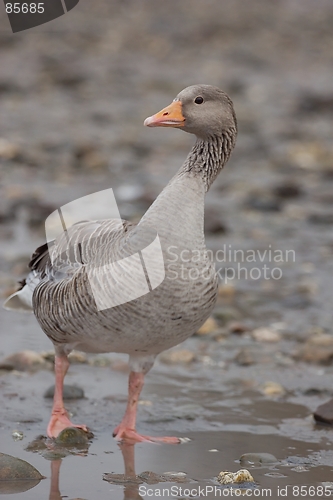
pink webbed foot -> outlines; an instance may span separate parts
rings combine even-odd
[[[126,411],[122,421],[116,428],[113,433],[113,435],[117,441],[133,443],[143,442],[156,443],[160,443],[179,444],[187,441],[187,438],[168,437],[170,436],[162,437],[153,437],[139,434],[135,429],[137,407],[139,398],[144,381],[144,373],[131,371],[129,378],[129,393]]]
[[[48,437],[52,438],[56,438],[60,433],[60,432],[69,427],[79,428],[88,433],[88,429],[86,425],[73,424],[68,417],[67,413],[64,409],[64,412],[60,413],[53,413],[49,422],[47,429],[47,433]]]
[[[160,443],[175,444],[179,444],[184,441],[180,438],[167,436],[163,437],[155,437],[138,434],[135,429],[127,428],[120,424],[113,432],[113,436],[117,441],[126,442],[138,443],[139,442]]]

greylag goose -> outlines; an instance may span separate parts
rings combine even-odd
[[[30,273],[23,288],[8,299],[5,306],[15,309],[20,302],[23,308],[31,307],[41,327],[55,345],[55,392],[51,418],[47,428],[48,437],[55,437],[66,427],[77,427],[87,430],[86,425],[74,425],[70,420],[63,403],[63,381],[69,366],[68,355],[73,349],[94,353],[117,352],[128,354],[130,367],[128,401],[124,417],[112,435],[118,440],[178,443],[181,439],[174,437],[153,437],[141,435],[136,431],[136,416],[138,400],[144,383],[144,376],[152,368],[156,355],[180,343],[193,334],[208,318],[214,306],[218,284],[214,267],[205,250],[204,225],[204,202],[205,194],[229,158],[236,142],[237,126],[232,100],[221,89],[208,85],[193,85],[182,90],[169,106],[145,120],[144,125],[151,127],[174,127],[195,135],[197,139],[183,164],[136,226],[124,220],[120,226],[113,219],[77,223],[51,245],[43,245],[36,250],[29,265]],[[163,276],[158,276],[162,258],[153,259],[144,272],[150,285],[147,293],[128,296],[128,279],[136,287],[133,265],[127,270],[128,257],[141,252],[141,258],[137,261],[140,269],[145,250],[157,240],[162,256]],[[93,277],[102,302],[106,298],[106,303],[101,305],[93,292],[89,272]],[[116,276],[108,272],[112,263]]]

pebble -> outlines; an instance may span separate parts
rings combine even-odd
[[[218,296],[225,299],[231,300],[234,298],[235,294],[235,289],[234,285],[230,284],[220,284],[218,290]]]
[[[27,462],[21,459],[6,454],[0,453],[0,481],[19,480],[40,480],[44,478],[37,469]]]
[[[35,453],[40,452],[46,449],[47,448],[46,443],[47,438],[46,437],[42,435],[38,435],[34,440],[27,445],[25,449],[26,451]]]
[[[122,474],[108,473],[104,473],[102,477],[104,481],[106,481],[110,483],[110,484],[123,485],[136,485],[141,484],[144,482],[140,477],[135,475],[131,476]]]
[[[77,446],[81,447],[81,446],[85,447],[89,445],[89,440],[92,436],[92,433],[88,433],[78,428],[73,427],[69,427],[60,432],[60,433],[55,439],[55,443],[59,445],[66,446]]]
[[[243,323],[239,322],[230,322],[228,325],[228,329],[231,333],[236,334],[241,334],[247,331],[248,331],[248,327]]]
[[[297,466],[291,469],[292,471],[299,472],[305,472],[310,470],[304,466],[300,465]]]
[[[65,384],[63,390],[63,398],[66,399],[82,399],[85,397],[83,389],[77,386]],[[54,390],[55,386],[53,385],[46,390],[44,394],[44,398],[53,398],[54,396]]]
[[[321,213],[314,213],[309,215],[308,218],[308,222],[313,223],[311,224],[328,225],[333,224],[333,214],[330,212],[323,212]]]
[[[210,334],[215,331],[219,328],[217,323],[213,317],[209,317],[203,325],[197,330],[196,334],[199,335],[206,335]]]
[[[112,369],[120,371],[127,371],[128,367],[128,363],[119,360],[113,361],[111,359],[104,356],[97,356],[90,359],[89,358],[88,365],[103,368],[107,367],[112,366]]]
[[[254,478],[253,477],[247,469],[241,469],[236,472],[235,473],[227,471],[221,471],[218,476],[217,479],[220,484],[235,484],[247,482],[254,482]]]
[[[43,369],[52,369],[52,364],[46,361],[42,355],[36,352],[29,350],[18,352],[7,357],[0,362],[0,369],[11,371],[11,370],[24,371],[29,371],[34,372]]]
[[[306,92],[301,95],[298,102],[297,111],[301,114],[305,115],[319,113],[319,114],[328,113],[333,113],[333,94],[327,94],[325,95],[311,91],[312,92]]]
[[[309,141],[303,142],[297,142],[291,143],[288,156],[289,161],[296,166],[307,170],[318,169],[318,165],[325,166],[328,160],[328,156],[322,144],[318,142],[314,141]]]
[[[235,308],[231,307],[219,307],[214,310],[214,317],[224,326],[230,322],[231,321],[239,320],[240,318],[240,313]]]
[[[281,211],[282,205],[280,200],[274,196],[270,195],[269,193],[263,192],[263,193],[259,192],[254,194],[250,196],[246,202],[245,207],[254,210],[264,212],[276,212]]]
[[[158,474],[152,471],[144,471],[141,473],[130,477],[122,474],[107,473],[103,474],[103,480],[113,484],[140,484],[144,483],[152,485],[157,484],[163,482],[184,483],[189,481],[185,472],[166,472],[162,474]]]
[[[177,350],[167,351],[161,354],[159,358],[161,362],[165,363],[166,364],[189,364],[195,361],[196,357],[195,353],[189,350],[185,349],[180,349],[182,350]]]
[[[12,437],[14,440],[15,441],[19,441],[23,439],[24,435],[22,431],[17,430],[13,430],[12,433]]]
[[[277,472],[267,472],[269,473],[265,473],[265,476],[277,479],[283,478],[287,477],[287,476],[281,473]]]
[[[329,490],[333,490],[333,482],[331,481],[325,481],[321,483],[324,487],[325,488],[327,488]]]
[[[88,362],[88,358],[87,354],[80,352],[76,351],[73,351],[69,354],[68,358],[71,364],[87,364]],[[47,352],[42,352],[41,355],[45,360],[50,361],[54,364],[55,355],[54,351],[45,351]]]
[[[30,227],[35,228],[44,228],[45,220],[51,212],[55,211],[55,206],[51,205],[48,203],[39,199],[37,196],[32,195],[30,196],[24,195],[20,198],[12,202],[10,208],[10,212],[14,215],[16,219],[20,220],[24,219]]]
[[[84,143],[76,145],[76,146],[73,152],[73,166],[77,168],[81,168],[93,170],[96,169],[102,169],[107,168],[108,164],[107,157],[101,153],[99,146],[97,144]]]
[[[20,152],[20,147],[16,144],[4,138],[0,138],[0,158],[6,160],[12,160],[19,156]]]
[[[228,230],[225,223],[222,219],[219,213],[214,210],[208,208],[205,212],[205,218],[204,225],[205,229],[208,233],[215,234],[224,234],[228,232]]]
[[[174,409],[173,413],[173,417],[178,419],[182,419],[192,421],[196,419],[199,415],[203,413],[203,407],[198,404],[194,403],[187,403],[189,404],[179,405]]]
[[[70,363],[77,364],[87,364],[88,362],[88,358],[86,354],[81,352],[74,351],[69,354],[68,358],[70,362]]]
[[[266,328],[259,328],[254,330],[253,330],[251,334],[254,339],[259,342],[265,342],[270,343],[279,342],[281,339],[281,335],[277,332],[273,330]]]
[[[94,436],[91,432],[86,433],[82,430],[75,428],[68,428],[63,430],[55,440],[46,437],[42,435],[37,436],[25,449],[26,451],[39,454],[47,460],[56,460],[64,458],[67,456],[75,454],[81,455],[87,452],[90,444],[89,440]]]
[[[242,348],[237,354],[234,359],[235,362],[241,366],[249,366],[254,364],[257,362],[255,358],[254,352],[250,349],[246,348]]]
[[[299,197],[302,193],[300,186],[294,183],[290,182],[286,182],[286,183],[278,185],[273,188],[273,194],[278,197],[284,199],[289,199]]]
[[[182,472],[166,472],[162,474],[157,474],[153,472],[149,471],[145,471],[136,476],[139,478],[145,483],[150,484],[157,484],[160,482],[171,482],[182,483],[187,482],[187,478],[186,473]]]
[[[303,346],[296,352],[294,356],[295,358],[303,361],[315,363],[328,364],[332,361],[333,357],[333,336],[329,334],[319,333],[320,334],[315,334],[309,338]]]
[[[333,425],[333,399],[332,399],[327,402],[321,405],[315,410],[314,415],[314,419],[318,422]]]
[[[261,392],[265,395],[269,397],[279,397],[285,395],[286,391],[281,384],[271,381],[266,381],[261,387]]]
[[[247,453],[243,454],[240,458],[240,464],[243,465],[264,464],[270,464],[277,463],[278,459],[273,455],[269,453],[263,452],[264,453],[259,452],[261,453]]]

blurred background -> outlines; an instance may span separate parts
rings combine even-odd
[[[278,484],[300,483],[298,465],[309,467],[304,484],[331,479],[333,433],[314,427],[311,413],[332,395],[333,197],[333,1],[327,0],[82,0],[72,11],[48,24],[12,35],[1,3],[0,51],[0,301],[17,289],[17,281],[25,276],[30,255],[44,240],[44,220],[53,210],[77,198],[107,188],[113,188],[122,218],[137,221],[183,163],[194,138],[178,130],[145,128],[142,121],[168,104],[184,87],[197,83],[215,84],[225,90],[234,102],[239,125],[238,141],[232,157],[206,197],[206,234],[208,247],[214,251],[239,250],[257,252],[254,263],[231,258],[217,263],[221,277],[219,298],[213,316],[199,333],[171,352],[163,353],[148,378],[144,398],[150,398],[140,409],[139,428],[147,433],[205,431],[182,449],[145,448],[147,462],[138,469],[159,464],[161,473],[179,463],[195,477],[211,478],[219,471],[208,449],[220,447],[219,464],[232,469],[242,452],[265,450],[278,456],[300,455],[287,463],[297,469],[283,469]],[[99,469],[96,478],[108,469],[99,458],[106,452],[118,472],[122,468],[119,450],[105,451],[111,440],[110,427],[121,418],[127,382],[123,362],[112,361],[112,377],[109,372],[110,361],[99,361],[98,367],[71,366],[69,377],[86,390],[88,398],[70,404],[102,439],[94,443]],[[34,354],[23,367],[13,359],[0,364],[5,405],[0,410],[2,437],[10,453],[14,445],[10,433],[24,412],[26,423],[19,426],[31,439],[45,428],[51,403],[42,399],[46,384],[53,384],[49,353],[44,360]],[[0,309],[0,358],[26,348],[36,352],[53,348],[31,315],[16,314]],[[226,268],[236,269],[238,264],[250,271],[259,268],[250,278],[231,279]],[[16,370],[29,370],[33,364],[43,369],[47,360],[49,372],[22,377]],[[84,473],[76,481],[69,465],[66,485],[81,484]],[[274,261],[268,251],[282,251],[282,260]],[[272,484],[264,469],[260,475],[261,484]],[[272,268],[281,269],[280,279],[271,279]],[[45,475],[45,464],[33,457],[36,464]],[[97,486],[91,482],[91,498],[96,497]],[[261,269],[266,265],[270,271],[266,280]],[[66,495],[79,495],[68,487]]]
[[[210,248],[217,250],[228,244],[232,249],[295,250],[296,262],[280,262],[283,275],[280,280],[234,280],[229,283],[239,303],[240,315],[258,322],[277,321],[285,323],[287,330],[304,335],[312,329],[331,331],[332,264],[333,246],[333,155],[332,132],[333,100],[333,3],[329,0],[250,0],[171,0],[167,2],[123,0],[113,1],[97,0],[92,3],[82,0],[71,12],[45,25],[13,35],[3,12],[0,36],[0,237],[0,283],[3,297],[14,289],[16,280],[24,276],[29,255],[44,240],[44,218],[58,206],[84,195],[108,187],[114,188],[122,217],[138,220],[182,163],[194,139],[176,130],[153,130],[142,127],[143,120],[169,103],[180,90],[193,83],[209,83],[223,88],[233,99],[239,123],[238,142],[233,156],[207,196],[206,229]],[[219,266],[231,267],[226,261]]]

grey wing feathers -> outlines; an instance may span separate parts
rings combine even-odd
[[[101,263],[101,254],[105,260],[117,253],[115,249],[126,232],[136,226],[125,220],[110,219],[99,221],[87,221],[76,223],[65,231],[58,239],[42,245],[37,248],[33,254],[29,263],[30,272],[26,279],[20,282],[21,287],[4,302],[5,309],[27,310],[32,311],[32,296],[35,288],[42,281],[58,281],[64,279],[70,279],[76,271],[86,263],[91,262],[97,257]]]

